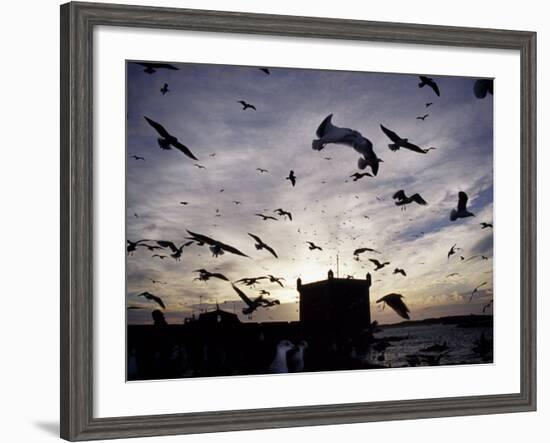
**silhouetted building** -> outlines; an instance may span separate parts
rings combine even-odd
[[[220,309],[217,304],[215,311],[205,312],[200,314],[198,320],[200,327],[205,326],[221,328],[228,327],[233,327],[237,326],[241,323],[236,314],[225,311]]]
[[[336,278],[330,269],[327,280],[303,284],[301,279],[297,279],[297,289],[300,295],[300,321],[304,327],[323,327],[337,329],[363,329],[369,327],[371,322],[370,309],[370,293],[371,279],[370,274],[366,274],[366,279]]]

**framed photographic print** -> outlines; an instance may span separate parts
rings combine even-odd
[[[61,436],[68,441],[526,411],[536,409],[536,288],[536,142],[535,33],[527,32],[69,2],[61,7],[61,222]]]

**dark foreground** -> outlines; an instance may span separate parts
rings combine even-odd
[[[174,378],[244,375],[289,372],[306,372],[424,366],[492,363],[493,356],[492,316],[451,317],[368,328],[360,331],[336,331],[323,327],[305,329],[300,322],[240,323],[226,322],[215,316],[210,322],[192,322],[182,325],[144,326],[129,326],[127,335],[128,355],[127,377],[128,381]],[[302,343],[303,355],[295,355],[298,347],[287,352],[288,366],[274,369],[273,364],[278,344],[285,339],[295,344]]]

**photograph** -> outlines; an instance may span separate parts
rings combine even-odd
[[[126,60],[126,381],[308,372],[362,370],[428,366],[491,364],[493,360],[493,125],[493,79],[414,73],[357,72],[292,68]]]

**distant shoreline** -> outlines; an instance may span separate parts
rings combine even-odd
[[[379,327],[387,328],[412,326],[436,324],[456,325],[462,327],[490,326],[493,322],[493,315],[478,315],[470,314],[472,315],[450,316],[435,318],[431,318],[419,320],[408,320],[397,323],[385,324],[380,324]]]

